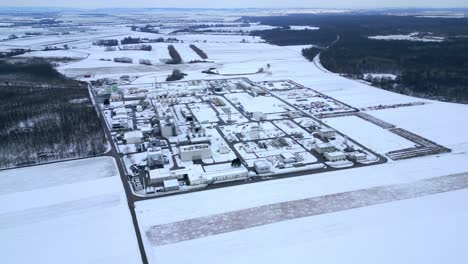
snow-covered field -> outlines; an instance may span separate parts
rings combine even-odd
[[[391,151],[407,148],[414,147],[414,143],[397,135],[392,133],[389,131],[360,118],[355,116],[347,116],[335,118],[325,119],[325,123],[349,136],[364,145],[380,154],[384,154]]]
[[[57,163],[20,169],[0,171],[0,184],[2,188],[0,194],[0,254],[4,263],[140,263],[141,259],[134,229],[120,178],[113,159],[109,157],[97,158]]]
[[[436,263],[466,263],[468,259],[465,253],[465,246],[468,242],[467,234],[468,208],[459,202],[468,199],[468,190],[457,191],[390,203],[287,221],[173,244],[157,247],[155,255],[155,263],[309,263],[313,262],[326,263]]]

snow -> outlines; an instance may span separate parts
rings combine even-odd
[[[318,30],[319,28],[320,27],[304,26],[296,26],[292,25],[294,26],[290,26],[291,30]]]
[[[20,169],[0,171],[0,186],[3,186],[0,190],[0,195],[19,192],[29,191],[37,189],[76,183],[86,181],[91,181],[116,175],[117,172],[112,162],[108,162],[108,157],[101,157],[99,158],[78,160],[69,162],[61,162],[43,166],[37,166]],[[76,167],[80,169],[80,171],[76,171]]]
[[[0,253],[3,262],[8,263],[92,263],[137,263],[141,262],[135,234],[121,181],[113,159],[108,157],[63,162],[19,169],[0,171],[0,179],[7,178],[10,182],[2,182],[2,191],[0,195]],[[11,183],[11,177],[16,180]],[[3,188],[8,188],[6,193]]]
[[[450,103],[434,102],[435,103],[410,107],[372,111],[372,115],[387,121],[431,140],[437,143],[453,149],[455,153],[464,152],[468,150],[468,125],[466,121],[466,117],[468,113],[468,105]]]
[[[207,258],[214,263],[308,263],[312,260],[322,263],[345,263],[349,262],[370,263],[467,263],[468,255],[464,254],[468,239],[465,235],[468,231],[468,207],[459,201],[468,200],[468,190],[463,190],[418,198],[311,217],[302,218],[193,240],[158,247],[155,256],[155,263],[206,263]],[[177,254],[177,258],[172,257]]]
[[[365,75],[365,79],[369,79],[373,78],[384,79],[384,78],[387,79],[395,80],[398,76],[394,74],[376,73],[366,73]]]
[[[227,94],[226,97],[234,104],[238,103],[244,107],[246,111],[251,112],[259,112],[270,113],[285,112],[285,107],[288,107],[284,103],[277,99],[273,97],[253,97],[247,93],[237,93],[233,94]]]
[[[329,125],[365,146],[381,154],[384,154],[391,151],[407,148],[414,147],[414,143],[374,124],[355,116],[347,116],[341,117],[327,119],[323,120]]]
[[[382,40],[407,40],[411,41],[432,42],[440,42],[444,41],[444,37],[431,36],[427,36],[421,37],[418,32],[414,32],[406,35],[399,34],[393,35],[386,35],[370,36],[369,39]]]

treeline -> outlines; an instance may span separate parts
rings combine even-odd
[[[190,44],[190,48],[200,56],[200,58],[204,59],[208,59],[208,57],[206,53],[195,45],[194,44]]]
[[[182,63],[182,58],[178,52],[173,45],[169,45],[168,48],[169,54],[171,58],[172,59],[168,61],[167,64],[178,64]]]
[[[39,79],[28,79],[29,84],[25,84],[26,80],[22,80],[20,85],[13,83],[0,83],[0,134],[0,167],[4,168],[41,162],[98,155],[106,151],[106,139],[95,109],[91,103],[86,85],[75,81],[68,80],[61,76],[56,76],[51,65],[39,64],[43,69],[36,67],[33,62],[23,63],[18,63],[12,67],[6,67],[2,61],[0,69],[4,69],[0,75],[2,79],[6,74],[11,75],[16,71],[21,72],[18,76],[24,76],[41,72],[47,74]],[[25,75],[24,70],[30,73]]]
[[[179,70],[175,69],[168,77],[167,75],[166,81],[175,81],[183,79],[187,74],[184,73]]]
[[[5,51],[0,52],[0,58],[4,58],[16,56],[24,54],[30,51],[29,49],[11,49],[13,50]]]
[[[314,61],[313,60],[316,56],[316,55],[320,53],[323,49],[318,47],[312,46],[311,47],[302,49],[302,55],[310,61]]]
[[[0,60],[0,84],[4,85],[15,84],[25,85],[32,84],[39,86],[43,84],[50,85],[74,84],[74,81],[67,79],[52,67],[51,67],[50,63],[43,59],[37,58],[28,59],[16,58],[14,59]]]
[[[281,46],[292,45],[307,45],[311,44],[321,46],[326,46],[330,43],[336,39],[336,34],[332,32],[324,30],[292,30],[285,28],[277,28],[269,30],[253,31],[252,30],[251,35],[259,36],[268,42],[277,45]]]
[[[140,45],[125,45],[119,48],[119,50],[135,50],[150,51],[152,50],[152,46],[150,45],[142,44]]]
[[[101,39],[94,42],[93,41],[93,45],[100,46],[117,46],[119,45],[119,41],[116,39]]]
[[[159,31],[155,26],[148,24],[146,25],[141,27],[139,26],[134,26],[136,25],[131,26],[131,30],[134,31],[136,31],[148,33],[155,33],[155,34],[159,33]]]
[[[396,80],[376,78],[371,79],[372,83],[379,87],[397,92],[423,97],[460,102],[468,102],[468,49],[468,39],[462,36],[468,36],[468,18],[453,19],[449,18],[426,18],[406,16],[366,15],[292,15],[288,16],[245,18],[241,21],[258,22],[283,28],[279,29],[252,32],[271,43],[281,45],[290,45],[309,44],[327,47],[321,54],[321,63],[328,69],[348,77],[363,79],[366,73],[386,73],[398,75]],[[382,35],[407,34],[418,32],[423,36],[434,36],[446,38],[441,42],[432,42],[393,40],[379,40],[369,39],[369,36]],[[321,29],[308,32],[285,30],[290,25],[316,26]],[[311,60],[320,51],[312,49],[305,49],[302,55]],[[340,40],[335,41],[338,35]]]

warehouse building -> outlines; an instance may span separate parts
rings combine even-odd
[[[367,159],[367,155],[366,153],[355,151],[357,152],[354,152],[348,153],[348,157],[352,160],[357,162],[362,161],[368,160]]]
[[[318,130],[318,136],[324,139],[331,139],[335,138],[336,134],[335,130],[334,130],[330,128],[322,128]]]
[[[135,144],[142,143],[143,139],[143,135],[142,131],[138,130],[134,130],[134,131],[127,132],[124,134],[124,138],[127,144]]]
[[[259,161],[255,161],[254,164],[255,171],[259,174],[270,173],[271,169],[270,164],[265,160],[257,160]]]
[[[169,179],[171,180],[165,180],[163,183],[164,191],[168,192],[171,191],[176,191],[180,188],[178,180],[174,179]]]
[[[252,118],[257,121],[262,121],[266,119],[265,114],[262,112],[253,112],[252,114]]]
[[[287,152],[286,153],[282,153],[281,156],[282,159],[285,164],[293,163],[297,162],[297,160],[296,156],[291,153]]]
[[[160,169],[150,170],[149,173],[150,184],[162,184],[164,181],[176,179],[174,180],[181,180],[185,178],[188,178],[189,174],[193,174],[193,172],[192,168],[173,170],[172,171],[167,168],[162,168]]]
[[[332,162],[336,161],[345,160],[346,158],[346,154],[340,151],[336,151],[332,152],[325,152],[324,155],[325,159]]]
[[[320,154],[322,154],[326,152],[331,152],[335,151],[335,146],[333,144],[329,143],[318,143],[320,144],[316,144],[315,149],[316,152]]]
[[[188,161],[205,159],[210,158],[212,157],[211,148],[209,144],[194,144],[196,145],[180,146],[180,150],[179,154],[182,161]]]

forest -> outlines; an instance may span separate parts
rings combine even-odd
[[[94,156],[104,153],[106,149],[106,140],[104,132],[94,107],[91,102],[86,84],[67,79],[53,69],[51,65],[44,61],[38,60],[11,63],[6,61],[0,61],[0,79],[9,81],[0,83],[0,143],[0,168],[12,167],[56,160]],[[22,82],[16,82],[13,76],[21,76]]]
[[[393,91],[416,96],[454,102],[468,103],[468,18],[455,19],[449,18],[430,18],[406,16],[376,15],[291,15],[274,17],[245,17],[240,20],[246,22],[255,22],[280,27],[272,30],[255,31],[251,34],[261,37],[270,43],[278,45],[317,45],[324,49],[320,56],[322,64],[328,69],[348,77],[363,79],[366,73],[390,73],[398,76],[396,80],[380,79],[371,79],[373,85]],[[444,39],[440,42],[431,42],[400,40],[376,40],[368,37],[378,35],[406,35],[415,32],[422,37],[439,37]],[[316,26],[319,30],[289,30],[290,25]],[[319,51],[315,49],[305,49],[302,54],[311,61]]]

